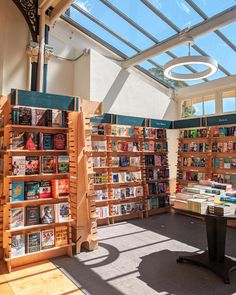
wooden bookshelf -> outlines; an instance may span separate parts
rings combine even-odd
[[[205,180],[209,179],[213,180],[218,181],[217,175],[221,177],[222,175],[222,180],[219,182],[226,182],[230,183],[230,177],[236,175],[236,168],[232,168],[218,167],[215,166],[215,159],[217,158],[222,159],[221,166],[225,165],[224,164],[224,159],[236,159],[236,151],[235,147],[236,143],[235,129],[236,125],[222,125],[222,126],[191,128],[185,129],[180,130],[178,158],[192,158],[196,157],[201,158],[206,158],[206,168],[199,167],[183,166],[178,163],[177,168],[178,172],[177,177],[177,183],[176,192],[180,191],[181,189],[189,184],[197,183],[199,179],[195,178],[190,180],[191,171],[193,173],[205,173]],[[207,149],[201,152],[197,151],[189,150],[196,142],[195,148],[199,148],[199,144],[207,144]],[[192,137],[190,138],[188,137],[192,132],[196,135],[200,135],[202,131],[200,130],[204,130],[205,137]],[[186,173],[186,179],[182,179],[180,176],[184,173]],[[235,188],[236,186],[236,181],[232,183]],[[227,181],[226,180],[225,176],[228,176]],[[183,152],[184,145],[185,143],[185,149]],[[234,132],[234,135],[230,134]],[[230,143],[230,147],[228,151],[228,149]],[[187,146],[189,148],[186,150]],[[187,173],[189,174],[187,178]],[[198,130],[200,131],[193,131]]]
[[[64,155],[68,155],[68,149],[58,150],[41,150],[37,149],[33,150],[21,149],[12,149],[12,135],[14,131],[21,132],[48,133],[52,134],[61,133],[65,134],[68,147],[68,128],[60,127],[37,126],[27,125],[15,125],[12,116],[12,107],[9,96],[6,102],[2,107],[3,137],[4,152],[2,156],[4,157],[3,180],[3,218],[2,222],[3,234],[3,257],[6,263],[9,272],[14,268],[23,265],[61,255],[72,255],[71,225],[73,222],[69,208],[69,218],[62,222],[55,222],[47,224],[40,223],[30,226],[26,224],[26,207],[31,206],[37,206],[40,213],[40,205],[51,205],[55,213],[54,204],[58,204],[64,202],[71,204],[70,195],[62,197],[48,198],[44,198],[32,200],[24,200],[13,202],[11,201],[12,189],[12,185],[16,182],[21,182],[24,186],[26,182],[33,181],[39,182],[44,180],[61,179],[70,178],[70,173],[41,173],[41,164],[39,167],[39,174],[25,175],[12,175],[12,156],[38,156],[41,162],[41,156],[48,155],[53,155],[57,156]],[[53,247],[48,249],[40,250],[34,253],[27,253],[27,242],[26,235],[27,233],[40,232],[40,249],[41,247],[41,230],[48,229],[55,229],[59,226],[65,226],[67,239],[66,245]],[[25,254],[18,256],[12,256],[12,237],[16,234],[22,234],[24,237],[24,242]],[[24,226],[11,228],[11,210],[15,208],[24,208]],[[31,106],[26,108],[33,110],[35,108]],[[13,106],[16,107],[22,107],[18,104]],[[0,234],[0,244],[2,239]]]
[[[94,167],[93,170],[97,173],[107,173],[108,179],[106,183],[94,183],[94,188],[95,192],[99,190],[107,191],[107,195],[108,199],[104,200],[97,200],[95,204],[98,211],[99,212],[98,208],[105,207],[110,210],[104,209],[107,215],[104,217],[99,214],[97,221],[99,226],[101,224],[103,225],[133,218],[143,218],[144,216],[148,217],[147,201],[150,195],[146,192],[148,183],[152,183],[157,184],[162,182],[169,183],[169,177],[165,179],[159,179],[151,181],[146,180],[146,169],[168,169],[169,165],[148,165],[145,162],[145,155],[167,156],[167,151],[152,151],[146,150],[145,143],[166,143],[167,139],[165,138],[144,137],[144,127],[130,126],[125,126],[113,124],[93,123],[91,121],[91,141],[101,141],[105,142],[106,148],[106,152],[90,151],[86,155],[91,158],[96,157],[107,157],[107,162],[105,167]],[[139,172],[141,175],[140,181],[120,182],[113,182],[112,173],[121,173],[123,172]],[[139,165],[135,166],[112,166],[112,157],[122,157],[120,156],[133,157],[139,157],[140,159]],[[142,187],[143,191],[143,196],[134,196],[122,198],[117,198],[114,194],[114,189],[118,189],[123,190],[135,188],[136,187]],[[139,202],[142,206],[142,210],[135,212],[131,212],[120,214],[116,214],[113,207],[117,205],[135,204]],[[127,144],[132,146],[132,142],[139,146],[139,150],[125,150],[119,149],[118,145]],[[120,128],[127,133],[131,127],[135,135],[113,134]],[[169,210],[169,205],[164,208],[156,208],[152,213],[157,212],[168,212]],[[156,194],[155,197],[157,199],[161,197],[169,198],[169,193],[164,194]],[[105,134],[92,134],[97,131]]]

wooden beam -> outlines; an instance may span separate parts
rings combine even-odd
[[[60,17],[60,15],[64,13],[74,1],[75,0],[61,0],[54,8],[50,17],[50,25],[54,25],[53,24],[56,20],[56,19]]]

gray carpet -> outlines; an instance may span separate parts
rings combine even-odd
[[[84,252],[79,255],[72,258],[66,257],[60,257],[52,260],[56,265],[81,288],[84,293],[94,295],[133,295],[176,294],[183,295],[187,294],[212,295],[236,294],[236,271],[231,273],[231,285],[225,285],[221,279],[211,272],[201,267],[186,263],[178,264],[176,262],[177,257],[186,253],[191,253],[200,251],[206,249],[205,225],[202,221],[185,216],[169,214],[164,214],[151,217],[143,220],[139,219],[127,222],[118,223],[113,225],[101,227],[99,229],[100,244],[98,250],[91,252]],[[236,229],[227,229],[226,254],[232,257],[236,257]]]

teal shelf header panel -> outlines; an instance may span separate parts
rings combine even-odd
[[[206,118],[206,125],[209,126],[225,125],[230,124],[236,124],[236,114],[228,114],[230,115],[215,116]]]
[[[174,125],[173,128],[176,129],[188,128],[197,127],[201,127],[202,125],[202,118],[192,118],[194,119],[190,119],[180,120],[174,121]]]
[[[19,105],[33,107],[46,108],[64,110],[72,111],[75,110],[79,110],[79,99],[71,96],[66,96],[54,94],[44,93],[33,91],[20,90],[12,89],[11,92],[11,104],[14,105]]]
[[[157,128],[161,128],[170,129],[172,128],[172,121],[164,120],[150,119],[149,127]]]
[[[145,124],[146,122],[145,118],[135,117],[129,116],[117,115],[116,118],[116,124],[124,125],[137,126],[141,126],[145,127],[146,126]]]
[[[104,114],[100,116],[92,117],[90,120],[91,122],[96,123],[111,123],[112,115],[110,114],[104,113],[106,114]]]

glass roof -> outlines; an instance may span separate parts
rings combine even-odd
[[[232,7],[236,7],[236,0],[135,0],[76,0],[63,16],[64,20],[68,21],[82,31],[109,48],[120,56],[124,60],[129,58],[163,41],[185,29],[190,28],[219,13]],[[218,71],[212,76],[203,80],[183,82],[170,80],[164,77],[163,72],[163,67],[165,63],[177,57],[188,55],[188,48],[184,45],[178,46],[170,51],[151,58],[146,61],[139,64],[135,67],[169,87],[175,88],[180,87],[184,87],[236,74],[236,22],[196,39],[194,44],[191,49],[191,55],[208,55],[214,58],[218,61],[219,67]],[[194,65],[178,67],[178,71],[182,73],[191,73],[203,70],[203,67]]]

